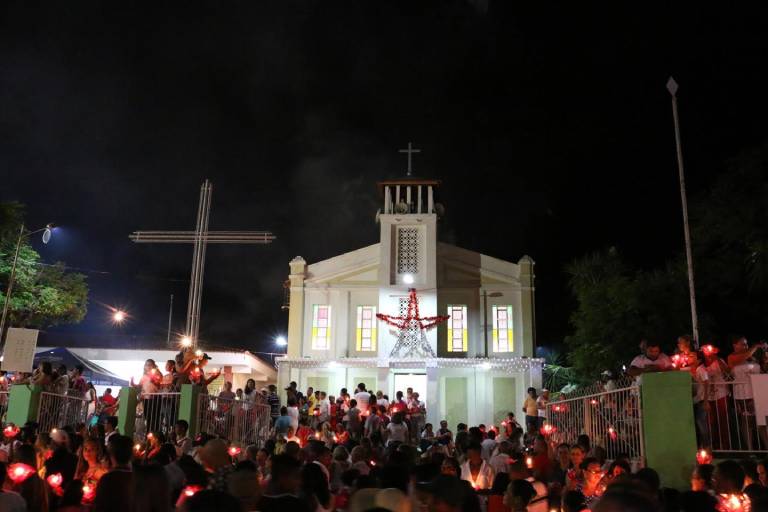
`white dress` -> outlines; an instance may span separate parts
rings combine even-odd
[[[461,465],[461,479],[469,482],[474,489],[489,489],[493,486],[494,474],[493,470],[484,460],[482,463],[479,471],[475,479],[472,478],[469,461],[468,461]]]

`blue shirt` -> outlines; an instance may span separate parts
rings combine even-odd
[[[275,432],[278,434],[283,434],[287,433],[288,429],[291,425],[291,417],[287,416],[281,416],[276,419],[275,424]]]

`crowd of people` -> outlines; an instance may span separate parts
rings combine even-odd
[[[419,423],[424,410],[416,393],[398,393],[393,401],[358,387],[355,393],[338,393],[348,405],[317,414],[330,400],[326,393],[309,390],[303,394],[292,387],[288,402],[313,404],[298,412],[298,428],[292,428],[293,416],[274,399],[275,387],[268,389],[268,396],[279,408],[270,437],[261,445],[243,446],[204,432],[190,437],[188,422],[178,419],[171,434],[150,431],[142,443],[119,433],[114,415],[95,425],[80,424],[38,433],[35,424],[5,425],[0,450],[0,509],[4,511],[66,512],[211,511],[333,511],[546,512],[681,511],[768,510],[768,463],[750,459],[698,465],[691,476],[691,491],[681,493],[661,487],[658,474],[651,468],[634,469],[626,454],[606,461],[605,449],[583,435],[569,443],[556,444],[526,419],[527,433],[512,411],[497,425],[457,425],[454,432],[444,420],[437,426]],[[358,398],[366,407],[367,414],[360,413]],[[335,429],[330,425],[336,412]]]
[[[754,393],[750,375],[768,372],[768,344],[763,341],[750,345],[744,336],[734,336],[731,341],[731,350],[726,358],[722,358],[718,347],[711,344],[704,345],[699,350],[695,350],[690,336],[685,335],[678,338],[676,352],[671,356],[665,355],[658,343],[645,341],[641,343],[641,354],[633,359],[627,371],[630,376],[642,379],[642,374],[651,372],[682,371],[690,372],[694,385],[693,391],[694,415],[698,441],[701,448],[719,450],[737,450],[748,451],[758,449],[768,450],[768,434],[764,426],[758,427],[755,412]]]

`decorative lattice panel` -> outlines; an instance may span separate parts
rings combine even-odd
[[[404,274],[408,273],[413,274],[417,274],[419,270],[418,265],[419,241],[419,231],[417,227],[402,227],[398,229],[397,274]]]

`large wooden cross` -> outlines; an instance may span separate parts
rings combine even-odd
[[[199,328],[206,248],[208,243],[233,244],[269,244],[276,238],[270,231],[209,231],[208,227],[211,204],[212,184],[206,179],[201,187],[196,226],[195,231],[135,231],[129,237],[134,243],[193,243],[193,254],[186,322],[185,334],[189,339],[193,347],[197,347]]]

